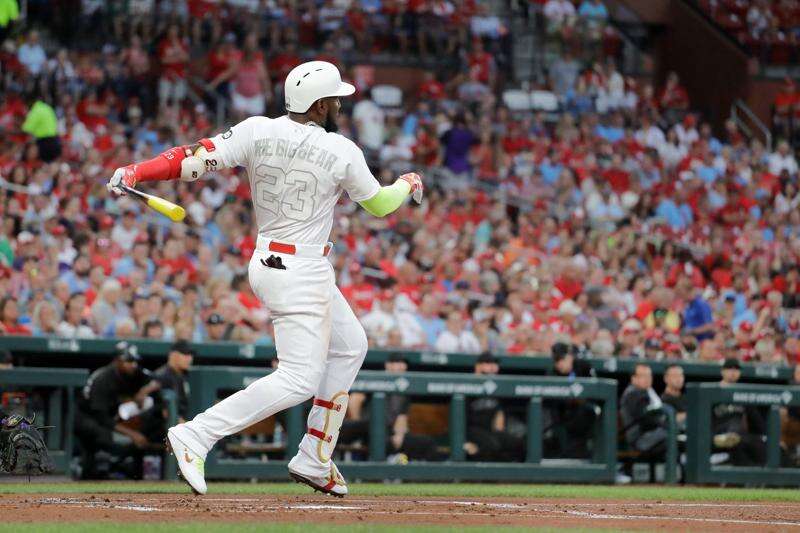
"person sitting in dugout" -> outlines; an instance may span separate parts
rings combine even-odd
[[[418,435],[410,432],[408,414],[411,402],[408,396],[401,394],[387,394],[385,400],[386,444],[386,452],[389,459],[395,462],[404,463],[410,460],[434,461],[443,459],[438,452],[435,440],[427,435]],[[340,431],[339,442],[345,444],[359,441],[367,443],[369,435],[369,409],[366,405],[367,397],[362,393],[355,392],[350,395],[347,416]],[[385,371],[392,374],[404,374],[408,368],[407,360],[400,354],[394,353],[389,355],[384,364]]]
[[[467,407],[467,427],[465,449],[468,460],[483,461],[491,461],[523,462],[525,458],[525,439],[517,436],[508,431],[506,408],[498,397],[488,396],[475,397],[469,400]],[[479,375],[490,376],[499,374],[499,362],[491,353],[486,352],[479,356],[474,365],[474,374]]]
[[[588,442],[592,435],[598,408],[595,403],[579,399],[557,400],[548,398],[543,403],[545,457],[587,458],[589,453]],[[587,361],[575,358],[575,347],[562,342],[558,342],[553,345],[551,352],[553,367],[546,374],[564,378],[571,382],[576,378],[595,377],[595,371]]]
[[[161,449],[160,439],[164,433],[163,423],[150,423],[149,419],[160,419],[152,408],[154,403],[150,395],[161,388],[159,382],[152,379],[149,372],[139,366],[141,358],[135,345],[122,341],[116,344],[117,355],[109,364],[98,369],[91,374],[78,399],[78,413],[75,423],[75,431],[82,450],[82,479],[95,479],[108,477],[112,469],[112,458],[116,458],[115,464],[122,474],[140,479],[142,471],[142,458],[145,451]],[[138,427],[134,421],[134,417],[138,417]],[[130,457],[133,463],[125,460]]]

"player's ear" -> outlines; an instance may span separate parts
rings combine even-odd
[[[320,115],[321,116],[325,116],[327,113],[327,103],[325,98],[322,98],[315,101],[312,105],[311,110]]]

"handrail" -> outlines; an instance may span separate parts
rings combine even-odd
[[[740,118],[739,113],[745,116],[752,124],[763,135],[765,144],[767,151],[772,151],[772,135],[769,129],[755,114],[743,100],[737,98],[731,106],[731,118],[743,132],[750,137],[754,136],[751,128]]]
[[[41,364],[45,361],[52,366],[99,366],[97,362],[108,362],[115,352],[116,339],[75,339],[56,337],[0,336],[0,348],[8,349],[16,356],[21,356],[28,363]],[[601,375],[628,375],[632,373],[636,365],[642,363],[648,364],[656,375],[661,375],[670,364],[678,364],[683,368],[687,377],[702,380],[719,378],[720,362],[688,360],[653,360],[634,358],[606,358],[590,357],[585,360]],[[376,348],[370,349],[366,357],[366,364],[371,367],[381,367],[391,353],[400,352],[405,356],[411,367],[461,371],[471,370],[477,356],[472,354]],[[191,343],[196,353],[195,361],[206,364],[212,360],[219,362],[265,364],[276,356],[275,347],[232,342]],[[543,374],[553,369],[550,355],[538,353],[521,356],[498,354],[500,365],[505,373]],[[785,381],[791,378],[792,368],[786,365],[743,363],[742,368],[742,379],[761,381]],[[145,361],[163,360],[170,348],[170,342],[145,339],[126,339],[134,344]]]

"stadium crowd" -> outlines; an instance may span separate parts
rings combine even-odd
[[[354,3],[331,2],[302,17],[278,1],[253,22],[245,9],[208,15],[212,2],[158,2],[178,10],[170,16],[115,16],[94,51],[58,47],[56,39],[95,21],[100,2],[84,2],[81,23],[67,29],[54,22],[47,35],[9,30],[0,52],[3,90],[0,106],[0,174],[7,180],[0,192],[0,325],[3,334],[201,340],[273,343],[268,314],[250,289],[246,266],[256,241],[249,186],[241,169],[208,175],[196,183],[160,183],[149,189],[186,207],[188,224],[171,224],[142,209],[133,199],[110,199],[104,185],[114,168],[215,133],[207,106],[186,97],[187,83],[197,64],[207,65],[206,81],[230,101],[233,115],[280,113],[282,75],[303,58],[318,57],[340,63],[341,39],[373,38],[369,45],[424,55],[434,46],[456,54],[463,67],[451,76],[430,70],[417,90],[405,93],[403,109],[384,109],[364,86],[340,121],[340,131],[364,146],[380,180],[388,182],[406,168],[422,172],[430,192],[422,208],[407,206],[386,219],[374,219],[347,201],[337,209],[332,257],[341,289],[363,322],[372,346],[472,353],[542,354],[560,340],[594,356],[719,361],[725,358],[772,363],[800,363],[800,198],[797,161],[789,144],[780,141],[774,151],[744,137],[730,122],[720,136],[692,110],[688,96],[674,72],[662,85],[623,76],[611,58],[577,61],[568,46],[550,66],[548,90],[558,98],[562,113],[515,113],[503,104],[503,76],[494,55],[504,31],[499,19],[495,32],[484,31],[493,17],[476,7],[472,18],[459,2],[419,2],[419,11],[379,1]],[[359,37],[359,15],[401,25],[416,42],[388,42],[377,29]],[[587,0],[570,16],[601,18]],[[552,5],[571,2],[548,0],[543,13],[558,13]],[[463,34],[444,30],[449,23],[463,28]],[[130,9],[153,2],[128,2]],[[308,51],[322,45],[320,56]]]
[[[729,33],[754,56],[766,64],[788,65],[796,62],[798,49],[798,33],[800,29],[800,4],[794,0],[698,0],[697,4],[708,16]]]

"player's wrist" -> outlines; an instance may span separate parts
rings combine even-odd
[[[407,180],[400,177],[396,180],[394,185],[400,189],[406,196],[411,193],[413,189],[412,184]]]

